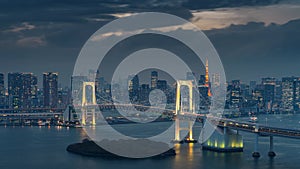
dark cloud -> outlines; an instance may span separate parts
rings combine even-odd
[[[288,24],[280,25],[273,24],[266,26],[262,23],[249,23],[246,25],[233,25],[225,29],[206,31],[208,36],[218,51],[222,60],[229,79],[242,79],[247,82],[251,79],[257,79],[266,76],[278,77],[296,75],[294,76],[299,76],[300,74],[298,70],[300,61],[300,51],[299,44],[300,38],[299,34],[300,20],[296,20],[286,23]]]
[[[0,56],[1,60],[0,71],[4,72],[13,71],[22,71],[33,72],[41,77],[41,73],[45,71],[56,71],[60,72],[60,81],[65,85],[69,84],[69,77],[72,73],[74,64],[77,56],[82,46],[89,37],[104,24],[116,18],[113,14],[124,13],[147,12],[167,12],[187,19],[192,17],[190,9],[211,9],[221,7],[226,7],[253,6],[275,4],[284,1],[276,0],[184,0],[180,1],[166,0],[146,0],[141,2],[140,0],[92,0],[88,1],[80,0],[13,0],[1,0],[0,5]],[[275,25],[265,26],[264,23],[249,23],[245,25],[233,25],[225,29],[213,30],[206,32],[219,52],[225,66],[226,72],[229,78],[254,79],[261,76],[268,75],[272,76],[291,75],[297,75],[297,71],[300,62],[299,57],[299,29],[300,25],[299,20],[295,20],[283,25]]]

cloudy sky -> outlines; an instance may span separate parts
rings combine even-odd
[[[266,76],[280,77],[285,76],[300,76],[300,2],[296,0],[200,0],[146,0],[142,2],[138,0],[92,0],[88,1],[80,0],[1,0],[0,4],[0,72],[33,72],[41,78],[42,71],[54,71],[60,73],[60,81],[63,86],[68,85],[76,59],[85,41],[97,30],[102,26],[112,20],[141,12],[166,12],[189,20],[203,30],[212,42],[220,55],[228,79],[242,79],[243,81],[256,80]]]

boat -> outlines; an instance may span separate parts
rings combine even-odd
[[[44,122],[41,120],[38,121],[38,126],[45,126],[46,124],[46,122]]]
[[[255,116],[251,116],[249,122],[255,123],[258,122],[258,118]]]

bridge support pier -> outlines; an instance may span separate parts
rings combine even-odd
[[[81,122],[82,125],[86,125],[86,113],[84,109],[82,109]]]
[[[258,148],[259,144],[258,143],[259,139],[259,135],[257,134],[256,134],[255,138],[254,149],[254,153],[253,151],[252,156],[255,158],[259,158],[260,157],[260,153],[258,152]]]
[[[273,136],[270,136],[270,146],[268,154],[269,157],[275,157],[276,155],[276,154],[273,149],[274,144],[273,141]]]
[[[96,120],[95,113],[95,109],[93,109],[92,112],[92,125],[96,125]]]
[[[177,118],[175,120],[175,137],[174,142],[178,142],[181,143],[185,141],[185,142],[190,143],[194,143],[198,141],[196,140],[194,140],[193,137],[193,123],[192,121],[188,121],[188,126],[184,128],[181,128],[180,125],[180,120],[181,119]],[[186,140],[181,140],[180,132],[181,130],[185,130],[188,131],[188,136],[184,139]]]

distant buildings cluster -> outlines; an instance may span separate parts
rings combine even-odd
[[[45,108],[51,109],[62,108],[66,107],[66,105],[70,103],[70,93],[69,89],[59,88],[58,83],[58,73],[52,72],[43,73],[43,87],[38,89],[38,78],[32,73],[17,72],[7,73],[7,87],[5,87],[5,75],[2,73],[0,73],[0,109],[5,110],[9,112],[36,112]]]
[[[235,111],[246,114],[250,112],[257,113],[292,112],[300,112],[300,77],[283,77],[281,80],[270,77],[262,78],[261,82],[251,81],[249,84],[243,83],[239,80],[233,80],[225,84],[227,88],[225,109]],[[38,78],[32,73],[13,72],[7,74],[7,88],[5,85],[5,75],[0,72],[0,110],[5,110],[13,112],[18,112],[23,111],[30,112],[34,112],[40,109],[64,109],[71,101],[71,92],[69,88],[62,88],[58,86],[58,73],[53,72],[43,73],[43,83],[42,88],[38,88]],[[129,76],[127,82],[127,91],[131,102],[135,104],[150,105],[149,98],[151,91],[158,89],[164,92],[167,103],[171,105],[175,103],[175,84],[168,84],[167,80],[160,79],[158,71],[152,71],[149,75],[148,83],[141,84],[138,75]],[[122,97],[122,93],[112,98],[112,90],[117,90],[121,87],[120,84],[111,84],[107,82],[97,73],[91,71],[89,76],[80,76],[72,77],[72,82],[73,94],[80,97],[82,91],[81,86],[84,81],[95,81],[97,103],[102,104],[112,103],[113,100],[117,100]],[[198,105],[200,110],[208,110],[211,103],[211,86],[220,86],[220,75],[212,74],[209,78],[207,70],[205,75],[201,75],[195,80],[196,74],[188,72],[186,76],[186,80],[194,80],[200,96]]]
[[[256,81],[252,81],[248,84],[243,83],[239,80],[234,80],[229,83],[227,89],[227,95],[226,108],[231,109],[238,109],[242,112],[259,112],[263,113],[274,112],[299,112],[300,108],[300,77],[284,77],[280,80],[270,77],[266,78],[262,78],[261,82],[257,83]]]

